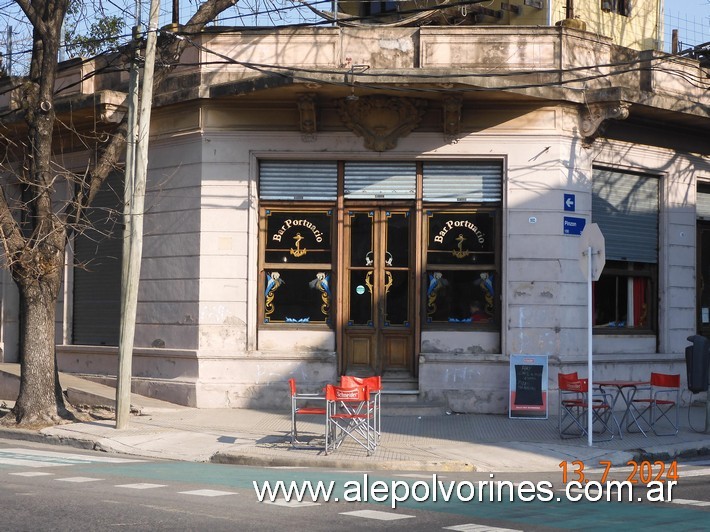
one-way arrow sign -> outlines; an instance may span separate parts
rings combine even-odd
[[[574,212],[576,207],[575,206],[575,195],[573,194],[564,194],[564,209],[565,211]]]

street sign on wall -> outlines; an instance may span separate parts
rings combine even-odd
[[[581,235],[584,228],[586,224],[586,219],[577,217],[564,216],[563,227],[563,233],[566,235]]]
[[[563,205],[564,211],[573,212],[576,210],[576,199],[575,194],[564,194]]]

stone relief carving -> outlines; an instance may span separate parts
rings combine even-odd
[[[418,126],[428,106],[426,100],[418,99],[392,97],[381,95],[374,96],[364,96],[357,99],[346,99],[338,101],[338,108],[341,119],[346,127],[359,136],[363,137],[365,147],[371,150],[381,152],[395,148],[399,139],[407,135]]]
[[[300,117],[300,130],[304,141],[315,141],[317,129],[316,116],[315,94],[310,93],[299,94],[298,101],[298,106]]]
[[[621,120],[626,119],[629,115],[630,104],[625,102],[605,102],[585,105],[580,114],[580,131],[586,144],[591,144],[602,131],[606,122],[611,119]]]
[[[447,141],[454,142],[460,133],[463,98],[459,95],[451,95],[449,96],[445,96],[442,101],[443,113],[443,126],[444,136]]]

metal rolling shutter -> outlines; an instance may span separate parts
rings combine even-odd
[[[106,186],[98,193],[88,213],[88,217],[93,227],[76,236],[74,240],[74,263],[85,266],[74,267],[73,300],[73,345],[102,345],[117,346],[119,341],[120,327],[120,303],[122,248],[122,202],[123,186],[120,178],[111,179],[112,189]]]
[[[502,197],[502,164],[493,162],[464,162],[460,163],[424,163],[423,170],[423,201],[462,202],[500,202]]]
[[[329,161],[271,161],[265,160],[260,162],[259,194],[261,200],[310,200],[333,201],[337,200],[337,163]]]
[[[347,162],[345,166],[344,185],[344,196],[349,199],[414,199],[416,191],[416,165],[412,162],[405,163],[393,162]]]
[[[705,220],[710,220],[710,187],[705,184],[698,186],[696,204],[696,217]]]
[[[625,173],[595,168],[593,174],[592,221],[598,224],[605,238],[606,250],[606,258],[610,260],[622,260],[657,264],[658,257],[659,178]]]

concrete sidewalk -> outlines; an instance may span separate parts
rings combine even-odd
[[[142,415],[132,416],[127,429],[117,431],[113,420],[66,424],[35,431],[0,429],[0,437],[26,439],[103,450],[107,452],[165,459],[268,466],[303,466],[374,470],[464,471],[507,472],[558,471],[560,461],[583,460],[587,468],[598,467],[599,460],[610,460],[614,466],[624,466],[629,460],[664,459],[710,453],[710,435],[695,433],[687,427],[687,410],[683,411],[684,421],[680,435],[660,437],[624,434],[624,438],[587,446],[586,438],[561,440],[558,435],[555,416],[545,420],[524,420],[495,415],[387,416],[382,417],[383,431],[381,443],[374,454],[368,458],[362,447],[346,445],[326,457],[321,450],[293,449],[289,445],[290,412],[268,412],[244,409],[195,409],[179,407],[175,409],[144,410]],[[323,433],[322,423],[299,421],[299,432],[305,437]],[[693,419],[702,422],[704,409],[693,409]]]
[[[392,470],[505,472],[558,471],[561,461],[583,460],[587,468],[596,467],[600,460],[608,460],[615,466],[624,466],[629,460],[666,459],[710,453],[710,434],[700,434],[690,429],[687,408],[681,410],[681,430],[677,436],[659,436],[624,433],[624,437],[588,446],[586,438],[560,440],[556,415],[546,419],[510,419],[504,415],[465,414],[437,415],[387,415],[387,406],[383,404],[382,439],[375,453],[368,457],[361,447],[345,444],[327,457],[320,449],[293,449],[290,445],[290,411],[271,412],[248,409],[199,409],[184,407],[133,394],[131,400],[133,414],[127,429],[116,430],[114,420],[100,420],[55,426],[36,431],[0,428],[0,437],[46,442],[152,458],[268,466],[309,466],[361,470],[385,469]],[[62,386],[72,404],[113,406],[116,389],[70,375],[60,374]],[[20,367],[15,364],[0,364],[0,404],[8,408],[14,404],[7,399],[17,397],[14,379],[18,379]],[[299,421],[300,439],[317,438],[323,434],[323,421]],[[691,409],[693,427],[702,427],[705,416],[704,406]]]

